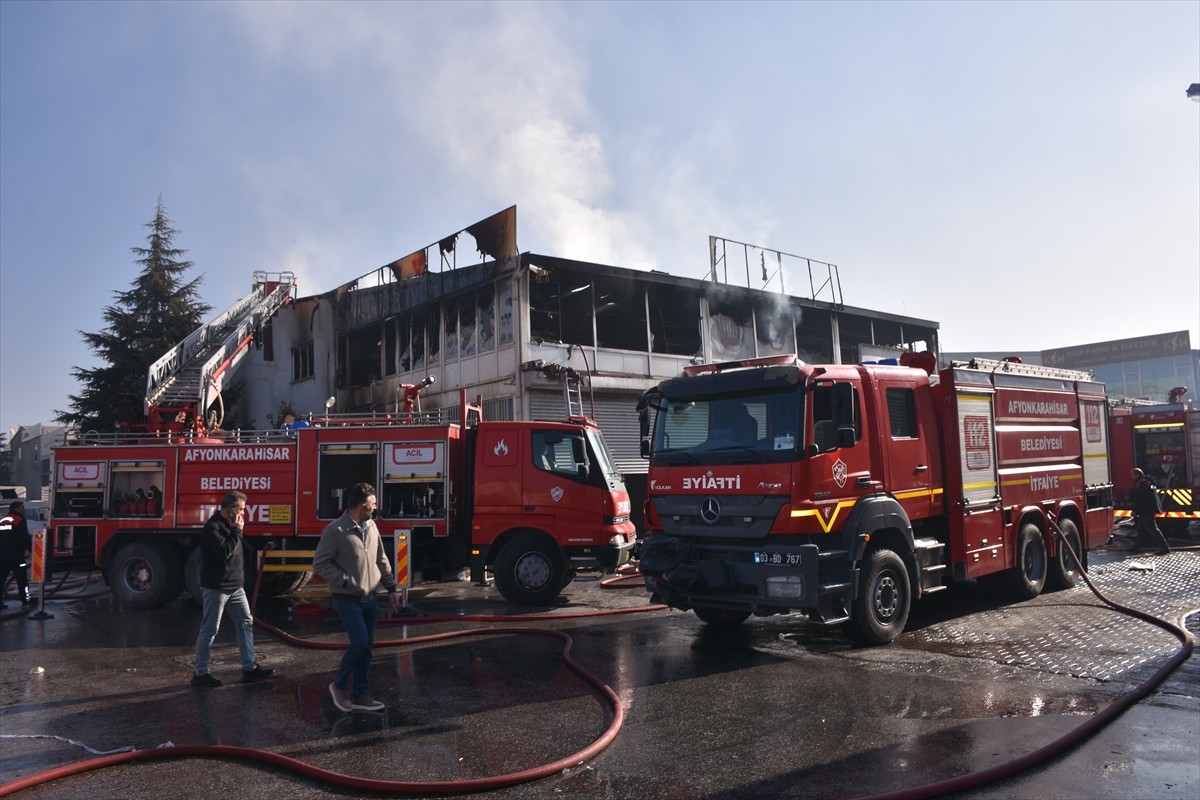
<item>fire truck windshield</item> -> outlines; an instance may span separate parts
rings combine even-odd
[[[802,444],[802,424],[803,416],[802,393],[793,385],[782,390],[741,393],[729,396],[682,399],[663,397],[657,406],[652,453],[653,463],[664,466],[703,463],[760,463],[793,460]]]
[[[604,476],[611,477],[618,477],[618,471],[605,443],[603,437],[599,431],[588,429],[585,433],[595,462],[594,467],[599,469]]]

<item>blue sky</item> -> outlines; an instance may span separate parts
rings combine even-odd
[[[1200,2],[515,3],[47,2],[3,1],[0,13],[0,429],[50,421],[76,387],[70,368],[93,363],[77,332],[102,330],[102,310],[138,273],[132,255],[161,196],[210,304],[220,311],[249,290],[254,270],[295,271],[302,295],[326,291],[515,203],[520,250],[702,278],[708,271],[707,236],[717,235],[837,264],[845,303],[939,321],[945,350],[1034,350],[1188,329],[1200,348],[1200,104],[1185,99],[1186,86],[1200,80]]]

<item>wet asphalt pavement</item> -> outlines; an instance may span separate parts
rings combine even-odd
[[[213,673],[227,684],[208,690],[188,686],[200,609],[188,599],[152,611],[124,612],[107,596],[82,601],[61,591],[45,608],[54,617],[32,621],[8,608],[0,632],[0,781],[7,783],[95,757],[92,752],[215,744],[264,750],[335,773],[378,781],[463,782],[481,798],[667,798],[674,800],[753,798],[852,798],[919,787],[1003,764],[1036,750],[1068,732],[1149,677],[1180,647],[1167,631],[1108,609],[1084,585],[1019,604],[1002,605],[971,583],[918,602],[906,633],[889,647],[857,648],[836,628],[819,628],[798,617],[754,619],[732,632],[709,628],[688,612],[651,610],[639,582],[612,589],[585,578],[568,586],[561,606],[533,610],[536,621],[412,624],[402,617],[380,624],[371,675],[372,693],[387,704],[385,712],[346,714],[334,708],[327,689],[345,638],[321,587],[258,603],[258,619],[331,650],[296,646],[260,629],[255,636],[261,660],[278,671],[265,683],[241,684],[237,648],[227,620],[214,646]],[[961,798],[1189,798],[1200,797],[1200,657],[1194,654],[1145,699],[1068,753],[1000,782],[946,796]],[[237,757],[189,757],[139,761],[42,783],[18,794],[30,798],[378,797]],[[1091,554],[1091,578],[1108,598],[1178,623],[1200,604],[1200,552],[1182,551],[1162,558],[1099,550]],[[413,588],[409,602],[417,614],[530,615],[506,604],[492,588],[438,582]],[[571,638],[569,657],[617,695],[624,710],[624,723],[601,752],[560,772],[505,788],[490,788],[487,778],[531,770],[582,751],[609,731],[615,716],[605,697],[564,662],[564,640],[538,632],[561,631]],[[469,629],[488,631],[418,644],[393,644],[402,638]],[[622,608],[632,613],[589,617],[561,615]],[[414,796],[454,794],[461,784],[426,790]],[[1197,633],[1200,614],[1185,621]]]

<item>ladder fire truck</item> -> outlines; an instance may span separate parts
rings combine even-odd
[[[708,624],[737,625],[750,616],[802,612],[817,624],[849,622],[852,634],[865,644],[887,643],[903,631],[913,600],[968,578],[991,582],[1013,599],[1032,599],[1047,585],[1066,588],[1078,579],[1078,567],[1054,532],[1058,530],[1078,554],[1108,541],[1112,519],[1104,386],[1082,373],[1005,361],[973,360],[935,372],[933,355],[908,353],[899,364],[809,365],[790,355],[695,366],[645,392],[640,402],[644,455],[650,458],[646,535],[640,548],[646,588],[672,607],[693,611]]]
[[[1127,402],[1114,405],[1110,410],[1110,427],[1112,438],[1112,462],[1116,516],[1123,519],[1131,516],[1132,468],[1141,468],[1157,487],[1164,511],[1157,515],[1159,525],[1170,534],[1186,535],[1189,524],[1200,522],[1200,409],[1193,408],[1191,402],[1184,400],[1185,388],[1177,388],[1169,394],[1169,403]]]
[[[580,415],[561,421],[484,421],[481,405],[468,404],[464,390],[458,408],[418,411],[419,393],[430,381],[404,386],[405,410],[367,416],[325,413],[262,431],[221,431],[219,415],[206,414],[230,369],[251,345],[263,322],[288,299],[293,283],[287,273],[269,278],[257,275],[255,291],[231,310],[214,319],[151,368],[144,414],[131,416],[120,432],[79,436],[54,450],[50,557],[53,569],[100,568],[118,601],[131,608],[146,608],[172,601],[183,589],[200,596],[198,535],[226,492],[237,490],[248,495],[245,529],[248,566],[253,567],[259,550],[274,552],[261,591],[277,595],[300,588],[311,578],[311,554],[324,527],[342,513],[341,492],[357,482],[368,482],[378,489],[378,525],[385,538],[401,537],[408,547],[410,575],[432,570],[446,576],[469,566],[472,581],[483,583],[489,570],[502,596],[515,603],[544,604],[556,597],[578,569],[612,570],[625,561],[636,540],[628,493],[595,422]]]

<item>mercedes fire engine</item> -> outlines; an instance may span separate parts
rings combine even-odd
[[[1157,515],[1159,524],[1167,533],[1186,535],[1189,524],[1200,521],[1200,411],[1183,399],[1186,388],[1172,390],[1168,403],[1140,403],[1115,405],[1110,411],[1112,462],[1116,517],[1131,517],[1132,468],[1141,468],[1156,486],[1162,502],[1163,511]]]
[[[1013,599],[1032,599],[1047,585],[1064,588],[1077,582],[1078,566],[1055,534],[1056,529],[1078,554],[1108,541],[1113,516],[1104,387],[1085,373],[978,358],[934,373],[934,356],[908,353],[898,364],[809,365],[790,355],[690,367],[646,392],[639,403],[645,456],[650,459],[645,537],[640,548],[646,588],[671,607],[693,611],[708,624],[739,625],[750,616],[803,612],[816,624],[849,622],[852,635],[868,645],[890,642],[904,630],[912,600],[970,578],[992,583]]]

